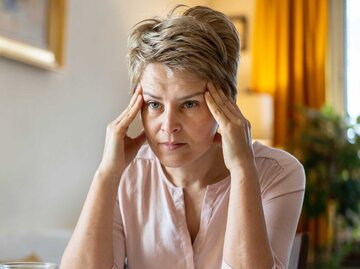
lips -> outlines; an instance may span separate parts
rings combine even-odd
[[[183,143],[169,142],[163,142],[158,144],[160,145],[160,146],[165,149],[169,151],[175,150],[180,148],[184,146],[187,143]]]

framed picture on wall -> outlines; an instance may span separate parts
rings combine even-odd
[[[66,17],[66,0],[0,0],[0,55],[5,57],[23,62],[47,69],[58,69],[64,66],[65,25]]]
[[[247,41],[248,35],[248,31],[247,18],[244,16],[241,15],[237,16],[231,16],[230,18],[232,21],[236,28],[239,33],[240,39],[240,47],[242,51],[246,50],[247,49],[247,45],[248,39]]]

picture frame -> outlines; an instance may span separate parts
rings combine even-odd
[[[240,47],[241,51],[243,51],[247,50],[248,36],[248,24],[246,16],[240,15],[236,15],[238,16],[231,16],[230,18],[237,30],[239,34],[240,40]]]
[[[64,65],[65,53],[65,27],[67,15],[67,0],[2,0],[0,3],[0,56],[30,64],[44,69],[55,70],[61,69]]]

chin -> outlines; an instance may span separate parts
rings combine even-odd
[[[170,156],[166,154],[159,154],[159,155],[155,153],[160,162],[163,166],[174,168],[178,168],[186,166],[192,163],[195,160],[192,160],[183,156]]]
[[[203,150],[191,151],[186,151],[188,150],[175,152],[169,153],[171,152],[165,152],[161,150],[153,150],[153,151],[159,160],[162,165],[166,167],[177,168],[179,168],[189,166],[193,164],[202,159],[203,156],[208,152],[209,148],[204,148]]]

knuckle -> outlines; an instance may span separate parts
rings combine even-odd
[[[229,123],[226,124],[226,129],[231,133],[232,133],[236,132],[237,128],[237,126],[233,124]]]
[[[214,113],[218,115],[222,115],[223,113],[219,107],[215,109],[214,112]]]
[[[237,118],[236,125],[236,126],[240,127],[242,129],[251,129],[251,125],[249,121],[247,119],[243,119],[239,118],[238,120]]]

